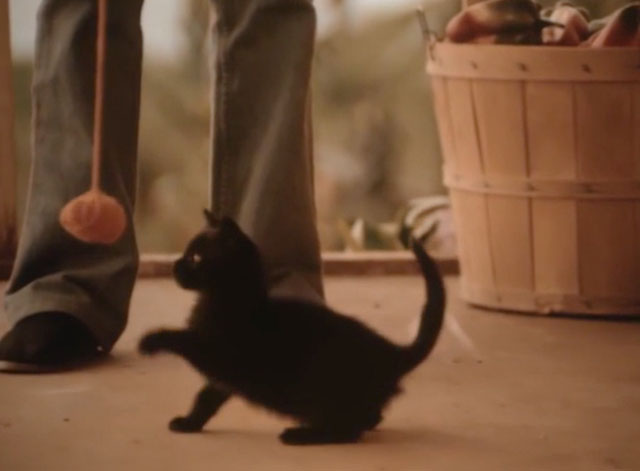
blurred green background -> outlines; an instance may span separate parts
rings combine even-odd
[[[318,39],[313,80],[317,206],[322,245],[325,250],[342,250],[346,244],[340,228],[359,217],[375,223],[392,220],[407,200],[419,196],[443,193],[440,150],[428,82],[424,72],[424,45],[412,7],[386,15],[379,14],[363,22],[353,22],[349,0],[325,0],[320,15],[331,15],[331,24]],[[201,209],[208,205],[210,81],[209,60],[213,47],[208,37],[208,0],[179,0],[184,6],[179,9],[183,51],[176,61],[145,61],[140,136],[138,205],[136,215],[138,239],[143,252],[179,252],[201,225]],[[19,214],[24,208],[30,156],[30,89],[32,65],[30,59],[16,59],[14,70],[17,118],[16,126],[19,181]],[[449,18],[460,9],[460,1],[430,0],[422,3],[431,29],[441,32]],[[627,2],[623,0],[585,0],[576,3],[589,7],[595,16],[600,16]]]

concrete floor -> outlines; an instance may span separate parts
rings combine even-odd
[[[234,399],[207,425],[205,434],[176,436],[165,428],[170,417],[185,412],[202,380],[179,359],[169,356],[142,359],[133,349],[143,331],[156,326],[181,324],[192,301],[191,295],[178,290],[170,280],[142,280],[135,291],[130,326],[109,360],[88,370],[58,375],[36,376],[0,376],[0,471],[111,470],[346,470],[350,471],[455,470],[640,470],[640,323],[530,317],[487,312],[469,308],[456,299],[457,281],[449,280],[451,297],[446,328],[432,357],[405,381],[406,392],[391,405],[379,430],[369,434],[361,445],[296,448],[282,446],[276,437],[287,421]],[[418,277],[383,277],[375,278],[331,278],[327,280],[329,303],[364,320],[395,341],[409,341],[423,297],[423,285]]]

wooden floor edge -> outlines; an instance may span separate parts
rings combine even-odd
[[[419,273],[419,269],[413,256],[408,252],[371,252],[355,253],[327,252],[322,255],[323,263],[323,269],[325,276],[360,276],[407,275]],[[167,254],[145,254],[141,256],[138,277],[143,278],[151,278],[168,277],[172,275],[172,265],[179,255]],[[441,258],[437,260],[443,275],[454,275],[459,273],[459,265],[458,260],[451,258]],[[0,280],[7,280],[11,272],[11,262],[0,262]]]
[[[402,275],[419,274],[419,268],[411,252],[367,252],[359,253],[325,252],[322,256],[324,276],[359,276]],[[148,254],[142,256],[139,272],[139,278],[167,277],[171,275],[173,262],[177,259],[179,255],[160,255]],[[437,260],[443,275],[454,275],[459,273],[459,264],[457,259],[451,258],[445,258]]]

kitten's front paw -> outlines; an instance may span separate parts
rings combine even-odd
[[[150,355],[158,352],[164,348],[165,343],[164,341],[165,333],[163,330],[151,333],[145,335],[141,340],[138,347],[140,353]]]
[[[188,417],[175,417],[169,424],[169,430],[180,433],[193,433],[200,432],[203,428],[198,424],[196,423]]]

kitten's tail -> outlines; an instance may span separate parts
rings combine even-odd
[[[412,239],[412,248],[426,281],[428,298],[422,312],[421,322],[417,337],[413,343],[403,349],[402,367],[405,373],[412,370],[427,357],[435,345],[443,323],[446,300],[445,287],[436,262],[426,253],[421,243]]]

